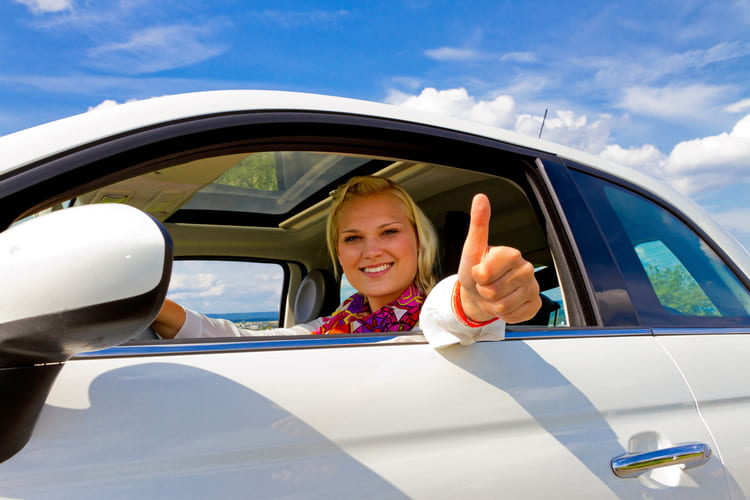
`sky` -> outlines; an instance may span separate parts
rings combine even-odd
[[[103,106],[162,95],[203,90],[247,88],[312,92],[390,103],[469,119],[537,136],[546,110],[543,138],[602,156],[662,179],[701,205],[746,247],[750,248],[750,65],[750,0],[570,1],[539,0],[535,2],[414,0],[372,2],[212,0],[0,0],[0,135]]]

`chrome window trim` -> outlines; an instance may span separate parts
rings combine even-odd
[[[720,327],[681,327],[667,328],[669,327],[652,328],[654,335],[695,335],[718,334],[726,334],[730,335],[735,334],[750,334],[750,327],[741,327],[724,326]]]
[[[581,338],[604,337],[645,336],[652,335],[651,329],[639,327],[626,328],[618,327],[611,328],[603,327],[593,327],[587,328],[573,327],[571,328],[553,328],[541,330],[506,330],[506,340],[528,340],[551,339],[568,339]]]
[[[158,343],[136,343],[117,346],[108,349],[79,354],[71,359],[75,360],[98,358],[157,356],[166,355],[205,354],[244,351],[255,351],[357,346],[370,345],[407,343],[411,344],[418,343],[427,343],[422,334],[391,335],[360,335],[320,336],[316,335],[287,337],[282,336],[245,338],[203,341],[162,341]]]
[[[154,343],[136,343],[117,346],[104,350],[82,353],[72,358],[74,360],[139,357],[173,355],[224,353],[231,352],[344,347],[374,346],[379,345],[410,345],[427,344],[425,337],[418,333],[408,333],[403,335],[374,334],[370,335],[312,336],[252,338],[183,342],[165,341]],[[577,328],[563,328],[536,330],[506,331],[506,340],[515,341],[553,339],[568,339],[602,337],[652,336],[651,330],[644,328],[594,328],[585,329]]]

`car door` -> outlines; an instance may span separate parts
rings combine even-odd
[[[747,290],[747,280],[718,244],[711,241],[673,207],[660,203],[647,195],[594,176],[584,170],[572,172],[580,189],[584,192],[611,249],[624,273],[627,289],[641,321],[649,325],[657,341],[679,367],[696,401],[701,418],[705,421],[716,441],[715,452],[728,469],[730,489],[737,498],[750,494],[748,450],[750,446],[744,427],[744,417],[750,409],[748,402],[750,392],[744,382],[750,374],[747,361],[750,350],[750,340],[747,316],[750,311],[750,296]]]
[[[688,471],[676,466],[651,471],[638,478],[617,478],[611,470],[610,459],[629,452],[646,452],[687,442],[714,443],[698,416],[690,394],[668,355],[649,334],[632,330],[609,330],[610,337],[578,331],[565,331],[560,338],[536,338],[540,333],[529,332],[506,341],[437,351],[422,343],[380,343],[383,338],[351,339],[352,345],[331,345],[324,340],[260,340],[227,346],[182,346],[184,354],[170,353],[176,346],[144,346],[132,357],[117,353],[80,358],[66,364],[52,389],[31,440],[23,450],[0,466],[4,494],[11,498],[46,498],[157,497],[167,494],[190,498],[206,496],[272,498],[291,495],[326,497],[332,495],[366,497],[493,497],[500,492],[517,497],[575,496],[584,498],[633,497],[648,492],[656,496],[682,498],[725,495],[726,481],[718,458]]]
[[[574,183],[559,181],[560,169],[541,169],[537,153],[457,132],[371,118],[309,114],[294,116],[268,114],[227,117],[255,142],[298,144],[342,153],[441,163],[464,173],[510,176],[508,171],[492,174],[499,162],[517,159],[513,179],[520,183],[549,239],[567,323],[509,328],[506,340],[435,350],[419,335],[394,336],[378,334],[323,338],[266,338],[172,342],[157,341],[123,346],[78,357],[65,364],[49,394],[28,445],[0,465],[0,494],[8,498],[201,497],[247,498],[312,497],[416,498],[575,497],[729,498],[728,474],[717,455],[690,469],[675,465],[647,470],[638,477],[617,477],[611,460],[695,442],[717,450],[717,444],[702,419],[688,385],[667,349],[638,318],[620,269]],[[99,151],[76,150],[65,168],[90,174],[96,164],[109,174],[129,155],[141,159],[148,153],[176,156],[180,127],[172,126],[133,146],[94,145]],[[60,175],[59,158],[57,168],[37,169],[42,181],[15,180],[28,196],[52,198],[51,176]],[[238,140],[231,128],[196,136],[200,124],[189,124],[191,149],[202,140]]]

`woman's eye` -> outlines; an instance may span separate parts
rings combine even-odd
[[[394,228],[389,228],[391,229],[387,229],[382,233],[387,236],[390,235],[398,234],[399,230]]]
[[[343,240],[344,243],[348,243],[356,241],[359,239],[359,236],[351,235],[349,236],[345,236]]]

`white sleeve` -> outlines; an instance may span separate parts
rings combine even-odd
[[[280,328],[268,330],[248,330],[239,328],[232,322],[226,319],[210,318],[204,315],[186,308],[186,319],[183,325],[174,338],[180,339],[195,338],[259,336],[307,335],[311,333],[322,324],[322,318],[316,319],[307,323],[299,324],[289,328]]]
[[[505,322],[500,319],[482,327],[472,328],[462,323],[453,312],[452,301],[453,289],[458,275],[452,275],[439,282],[427,296],[420,315],[420,327],[426,339],[434,348],[439,349],[455,344],[470,345],[480,340],[503,340],[505,336]]]

